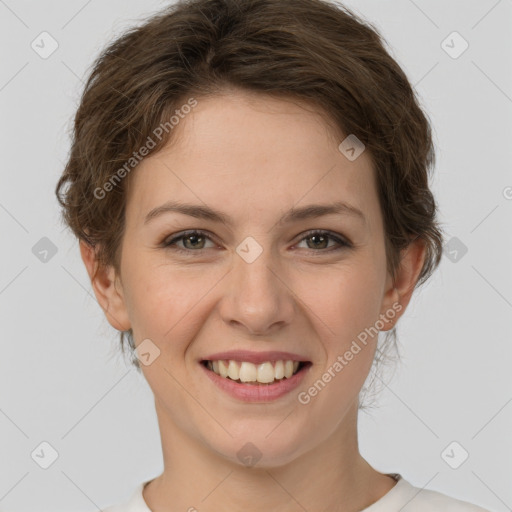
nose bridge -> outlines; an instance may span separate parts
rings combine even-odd
[[[273,324],[290,322],[293,311],[293,299],[288,289],[283,283],[285,276],[280,277],[279,273],[282,266],[269,246],[265,246],[251,237],[247,237],[235,250],[231,275],[229,299],[223,310],[224,321],[237,323],[243,325],[252,332],[266,332]]]
[[[240,284],[244,285],[245,289],[251,293],[266,294],[273,291],[276,279],[274,267],[276,267],[276,261],[269,246],[264,248],[260,244],[253,240],[241,243],[237,249],[235,258],[234,271]]]

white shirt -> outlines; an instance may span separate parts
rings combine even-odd
[[[377,501],[360,512],[483,512],[490,512],[478,506],[448,496],[439,492],[415,487],[405,480],[398,474],[388,474],[397,480],[395,486]],[[123,504],[106,508],[102,512],[152,512],[147,505],[143,497],[142,491],[147,481],[139,485],[131,496],[128,501]]]

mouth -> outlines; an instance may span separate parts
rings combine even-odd
[[[240,384],[245,384],[251,386],[269,386],[290,379],[296,375],[303,372],[313,364],[309,361],[280,360],[274,361],[267,361],[256,364],[251,362],[245,361],[218,359],[220,360],[203,360],[199,362],[209,371],[224,379]]]

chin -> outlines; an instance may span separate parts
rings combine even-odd
[[[216,454],[241,468],[262,469],[269,469],[284,466],[293,462],[309,449],[309,445],[312,441],[312,437],[303,431],[301,437],[292,435],[285,427],[286,419],[283,423],[283,419],[262,422],[256,427],[245,424],[245,428],[240,427],[240,432],[236,434],[230,429],[234,437],[224,436],[220,439],[210,441],[204,440]]]

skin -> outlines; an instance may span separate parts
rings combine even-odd
[[[383,497],[396,481],[372,468],[359,453],[357,431],[358,395],[371,367],[377,338],[369,338],[368,344],[306,406],[299,403],[296,395],[316,382],[361,333],[399,302],[402,310],[380,330],[390,330],[407,307],[424,260],[424,247],[418,240],[404,251],[394,283],[386,268],[383,222],[370,155],[365,151],[352,163],[337,148],[346,135],[337,132],[316,109],[301,102],[231,89],[224,94],[198,99],[198,105],[174,129],[171,141],[161,152],[147,156],[130,176],[120,273],[109,267],[97,270],[93,249],[82,242],[80,247],[97,299],[111,325],[118,330],[133,329],[136,345],[148,338],[160,349],[160,356],[142,370],[153,392],[162,441],[165,471],[144,488],[143,497],[151,510],[252,511],[359,511]],[[235,348],[257,351],[282,350],[304,355],[313,364],[300,388],[272,402],[248,404],[224,394],[205,375],[197,360],[207,355]],[[144,224],[147,212],[171,199],[216,208],[232,219],[233,226],[169,212]],[[289,209],[315,203],[326,204],[342,200],[361,210],[366,221],[349,214],[330,215],[283,224],[278,222]],[[180,240],[176,246],[190,249],[188,257],[160,244],[189,229],[203,229],[211,238]],[[250,265],[235,252],[238,245],[250,235],[264,250]],[[341,247],[330,237],[324,244],[303,233],[312,229],[329,230],[349,240],[353,247]],[[249,441],[263,454],[254,468],[245,466],[236,454]]]

